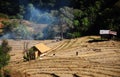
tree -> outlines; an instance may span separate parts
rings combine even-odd
[[[35,34],[34,33],[34,38],[35,40],[39,40],[43,38],[43,33],[41,31],[39,32]]]
[[[7,65],[10,59],[10,57],[8,53],[11,51],[11,47],[8,45],[8,41],[7,40],[3,40],[2,43],[2,45],[0,47],[0,72],[1,74],[4,69],[2,69],[3,67]]]
[[[63,37],[67,35],[64,35],[68,33],[66,33],[69,28],[73,27],[73,17],[74,19],[73,10],[72,12],[73,8],[65,7],[62,8],[58,9],[60,10],[53,10],[52,9],[51,14],[54,18],[54,19],[53,23],[49,24],[53,26],[49,26],[53,28],[48,28],[53,30],[48,30],[52,32],[49,34],[55,33],[52,35],[53,37],[57,36],[61,37],[61,39],[65,38]]]
[[[15,21],[12,22],[8,21],[2,21],[2,22],[4,25],[4,33],[11,32],[18,26],[18,23]]]
[[[67,34],[68,38],[76,38],[81,36],[80,28],[80,24],[79,20],[74,20],[73,22],[74,28],[72,29],[71,30],[68,34],[68,36]]]
[[[18,26],[13,32],[16,38],[17,37],[19,39],[32,39],[31,36],[32,36],[32,32],[31,34],[27,27],[21,24],[21,25]]]
[[[8,44],[8,41],[7,40],[3,40],[1,47],[2,47],[2,52],[6,54],[7,52],[8,54],[10,50],[11,52],[11,48]]]
[[[19,5],[19,13],[17,15],[18,20],[19,19],[23,19],[23,18],[25,14],[25,9],[24,5]]]

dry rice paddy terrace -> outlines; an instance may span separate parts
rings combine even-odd
[[[30,61],[29,62],[25,62],[21,61],[22,57],[17,57],[16,55],[19,55],[21,52],[21,56],[22,56],[22,48],[19,48],[19,47],[23,45],[19,41],[18,45],[17,43],[16,41],[16,46],[13,48],[18,48],[21,49],[17,51],[15,49],[10,53],[14,54],[12,53],[16,54],[11,56],[12,59],[16,58],[20,58],[11,61],[8,66],[8,69],[11,69],[11,76],[14,77],[120,77],[120,41],[109,41],[95,42],[89,43],[87,42],[91,39],[89,38],[98,38],[100,37],[90,36],[86,36],[88,37],[76,38],[78,39],[64,40],[59,42],[47,41],[34,41],[30,42],[30,44],[31,46],[37,43],[42,42],[51,47],[52,49],[41,58],[43,59]]]

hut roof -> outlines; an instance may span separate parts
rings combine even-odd
[[[35,47],[42,53],[43,53],[51,49],[51,48],[42,43],[38,43],[40,44],[36,44]]]

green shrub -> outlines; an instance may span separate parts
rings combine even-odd
[[[5,70],[1,68],[5,68],[3,67],[6,66],[8,63],[10,59],[10,54],[9,56],[8,52],[11,51],[11,47],[8,45],[8,41],[7,40],[3,40],[2,43],[2,45],[0,46],[0,73],[3,73],[1,71],[3,71]],[[2,77],[3,74],[0,74],[0,77]],[[8,77],[7,75],[6,77]]]
[[[26,55],[23,56],[24,61],[29,61],[29,57]]]

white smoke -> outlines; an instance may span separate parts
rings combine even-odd
[[[27,11],[25,15],[25,19],[27,19],[33,22],[39,23],[42,24],[51,24],[54,20],[54,18],[49,12],[43,11],[34,7],[33,4],[29,4],[27,8]]]

